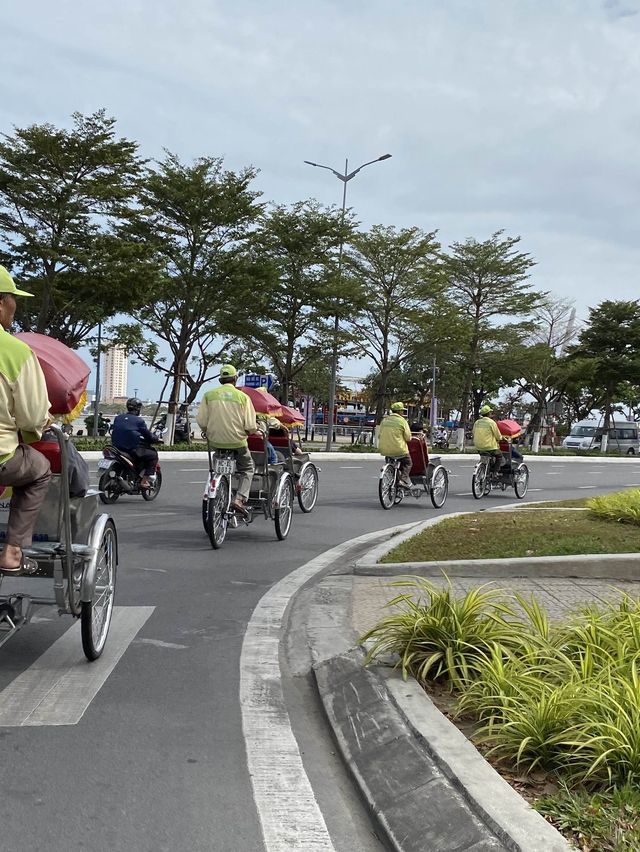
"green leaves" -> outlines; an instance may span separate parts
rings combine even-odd
[[[592,515],[604,519],[622,523],[640,526],[640,489],[633,488],[593,498],[587,502],[587,507]]]

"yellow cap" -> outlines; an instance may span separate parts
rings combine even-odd
[[[0,293],[10,293],[14,295],[20,295],[22,296],[33,297],[33,294],[19,289],[16,286],[11,276],[4,266],[0,266]]]

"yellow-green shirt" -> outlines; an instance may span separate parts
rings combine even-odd
[[[411,433],[406,419],[401,415],[393,413],[384,417],[379,427],[378,448],[381,455],[397,458],[397,457],[409,455],[408,442],[411,438]]]
[[[196,416],[197,425],[206,433],[208,441],[213,447],[223,449],[237,449],[247,446],[247,434],[257,431],[256,416],[253,404],[248,396],[231,384],[224,384],[205,393]]]
[[[0,326],[0,463],[4,463],[13,456],[18,445],[18,431],[25,442],[32,442],[38,440],[48,419],[50,405],[44,375],[36,356],[28,345],[10,334]]]
[[[484,452],[499,449],[499,442],[502,437],[495,421],[489,417],[481,417],[474,423],[473,432],[473,441],[475,449],[480,452]]]

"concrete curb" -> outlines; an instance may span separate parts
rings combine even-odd
[[[538,557],[519,557],[500,559],[479,559],[421,562],[380,563],[380,559],[400,544],[443,520],[473,513],[469,512],[454,512],[417,523],[411,528],[376,546],[354,564],[354,574],[366,576],[394,576],[411,574],[426,577],[441,577],[445,574],[450,578],[467,577],[481,577],[489,575],[493,578],[537,577],[618,580],[637,580],[640,576],[640,553],[586,554]],[[499,511],[511,511],[513,506],[504,506]],[[513,504],[523,509],[523,503]]]

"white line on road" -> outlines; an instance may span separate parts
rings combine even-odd
[[[173,512],[155,512],[152,514],[148,512],[135,513],[127,514],[127,518],[140,517],[156,518],[160,516],[166,516],[180,514],[177,512]]]
[[[129,645],[155,609],[152,605],[132,607],[115,607],[106,646],[101,657],[93,663],[87,662],[82,652],[79,621],[77,622],[58,639],[27,669],[15,678],[0,694],[0,725],[9,727],[77,724]]]
[[[594,489],[598,486],[594,485],[585,485],[581,486],[577,486],[578,489]]]
[[[360,465],[356,466],[340,466],[340,469],[362,469],[362,466]]]
[[[562,471],[545,471],[545,475],[563,475],[564,472]]]
[[[415,524],[406,524],[355,538],[326,552],[284,577],[261,598],[252,615],[245,632],[240,661],[240,700],[248,766],[257,810],[261,824],[266,852],[289,852],[294,849],[304,852],[335,852],[325,821],[304,768],[297,742],[292,730],[282,687],[279,657],[279,647],[285,612],[293,596],[303,585],[355,545],[411,527]]]
[[[209,468],[207,467],[208,468],[186,469],[179,469],[178,472],[209,472]]]

